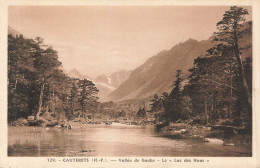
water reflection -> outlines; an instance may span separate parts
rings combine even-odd
[[[37,127],[9,127],[8,134],[8,155],[11,156],[251,156],[251,151],[250,136],[236,136],[234,137],[226,136],[223,141],[230,146],[216,145],[208,143],[204,143],[201,139],[194,139],[188,138],[182,139],[178,139],[166,137],[161,133],[155,132],[153,126],[138,126],[116,125],[112,125],[108,126],[104,125],[77,125],[79,126],[74,126],[72,130],[65,130],[54,128],[47,130],[45,128]],[[88,152],[82,152],[82,150],[87,150],[91,149],[94,151]],[[233,143],[235,145],[229,145]]]

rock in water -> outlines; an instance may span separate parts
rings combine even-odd
[[[89,149],[82,149],[81,152],[94,152],[95,150],[91,148]]]
[[[86,150],[82,149],[81,152],[88,152],[88,150]]]
[[[186,133],[188,131],[185,129],[181,129],[180,132],[182,133]]]
[[[208,142],[214,144],[221,144],[222,145],[223,144],[223,140],[215,138],[205,138],[204,142]]]
[[[222,145],[227,146],[234,146],[236,144],[232,143],[225,143]]]

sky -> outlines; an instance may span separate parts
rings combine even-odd
[[[183,42],[189,39],[204,40],[209,38],[216,29],[216,23],[221,20],[223,15],[229,8],[228,6],[213,6],[209,7],[196,6],[190,7],[186,6],[10,6],[8,10],[8,25],[30,39],[39,36],[45,39],[45,44],[53,46],[54,49],[58,51],[59,59],[62,63],[64,68],[68,71],[75,68],[83,74],[94,78],[102,74],[109,75],[114,72],[121,70],[132,70],[144,63],[148,58],[153,56],[163,50],[168,50],[178,43]],[[251,15],[251,8],[246,7],[249,11]],[[247,20],[251,20],[250,16]]]

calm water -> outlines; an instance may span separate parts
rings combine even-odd
[[[50,128],[49,130],[39,127],[9,127],[8,144],[8,155],[11,156],[251,156],[251,148],[247,141],[251,141],[246,137],[234,137],[224,140],[234,144],[234,146],[225,146],[217,144],[204,143],[202,140],[189,138],[181,139],[174,139],[154,131],[154,126],[141,126],[115,125],[114,124],[109,126],[103,125],[74,125],[72,130],[64,130],[56,128]],[[92,149],[96,150],[92,152],[82,152],[82,150],[88,150]]]

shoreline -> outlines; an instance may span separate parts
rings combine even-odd
[[[248,144],[244,144],[250,135],[230,135],[230,137],[223,137],[223,142],[218,140],[220,138],[207,138],[214,141],[206,142],[198,136],[191,136],[191,132],[182,133],[181,137],[177,137],[176,134],[177,128],[171,131],[157,132],[154,129],[155,125],[137,125],[115,124],[110,125],[98,124],[84,124],[76,122],[72,124],[73,128],[69,130],[65,129],[60,129],[56,127],[51,128],[47,129],[43,127],[31,126],[18,127],[10,126],[7,128],[9,129],[8,148],[10,155],[16,154],[21,155],[22,153],[19,154],[19,151],[25,151],[31,147],[35,150],[39,150],[39,147],[47,150],[46,145],[49,142],[51,146],[56,144],[56,145],[60,146],[61,144],[57,142],[53,144],[53,140],[63,138],[68,139],[73,139],[74,143],[78,144],[77,139],[79,138],[72,138],[71,135],[77,135],[83,138],[82,135],[86,136],[87,139],[81,142],[83,146],[78,146],[76,151],[77,155],[91,155],[95,155],[101,150],[107,151],[103,148],[100,148],[92,144],[97,144],[102,143],[101,147],[105,144],[109,146],[118,144],[116,139],[112,138],[112,135],[108,136],[105,141],[100,141],[100,136],[106,133],[115,133],[115,136],[119,136],[121,134],[131,136],[128,138],[122,138],[121,148],[127,148],[122,144],[132,145],[132,141],[129,140],[135,138],[134,134],[138,133],[143,138],[149,140],[144,144],[148,144],[153,143],[149,141],[151,138],[159,142],[159,141],[168,142],[162,146],[161,150],[164,150],[164,145],[169,144],[186,144],[188,149],[195,150],[194,152],[198,154],[195,149],[196,144],[204,148],[203,150],[209,149],[210,151],[214,150],[216,153],[221,152],[223,155],[224,149],[231,150],[235,150],[236,154],[233,155],[229,152],[227,156],[231,155],[234,156],[251,156],[250,152],[252,147]],[[167,145],[173,150],[177,149],[181,146]],[[155,144],[148,150],[157,150],[157,145]],[[145,133],[149,136],[145,136],[140,129],[147,130],[151,130]],[[133,143],[139,146],[139,139]],[[200,127],[196,130],[202,133],[201,129],[205,129]],[[70,148],[69,143],[62,148]],[[14,154],[10,153],[18,151],[18,153]],[[214,152],[209,155],[213,156]],[[173,153],[177,154],[176,152],[172,151]],[[91,152],[88,150],[93,149]],[[100,133],[96,134],[96,131]],[[244,142],[238,142],[242,140]],[[111,142],[115,142],[112,145]],[[44,146],[38,146],[42,144]],[[155,149],[151,148],[155,146]],[[137,148],[140,153],[141,151]],[[95,139],[98,141],[93,141]],[[89,144],[90,141],[92,145]],[[36,146],[31,146],[33,144]],[[151,133],[147,133],[151,131]]]
[[[9,126],[14,127],[21,127],[25,126],[32,127],[44,127],[47,131],[50,127],[54,127],[60,129],[73,129],[77,127],[83,128],[85,125],[89,125],[93,126],[97,125],[108,126],[135,126],[152,125],[155,127],[155,131],[162,135],[164,137],[174,139],[185,139],[189,138],[196,139],[203,142],[211,144],[220,144],[224,146],[234,146],[235,144],[231,142],[229,143],[225,143],[224,140],[230,138],[234,136],[242,136],[247,135],[251,136],[251,143],[245,145],[252,146],[252,134],[245,131],[245,127],[238,127],[227,125],[207,125],[186,123],[182,122],[183,123],[171,123],[158,129],[158,124],[144,123],[141,124],[137,122],[133,122],[129,121],[127,122],[109,121],[101,121],[91,122],[83,121],[83,118],[79,118],[72,120],[63,120],[59,121],[55,119],[47,119],[41,117],[40,120],[19,119],[8,124]]]

